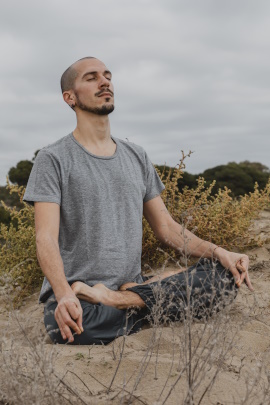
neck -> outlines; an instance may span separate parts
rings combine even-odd
[[[83,111],[77,112],[77,125],[73,133],[77,140],[83,144],[87,146],[93,146],[100,147],[109,142],[111,142],[110,128],[110,124],[109,120],[108,115],[101,116],[91,113]]]

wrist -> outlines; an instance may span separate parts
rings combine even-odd
[[[68,284],[63,287],[55,289],[54,292],[57,303],[58,302],[65,296],[75,296],[75,294],[69,284],[67,283]]]
[[[212,258],[216,259],[217,257],[218,252],[216,251],[219,249],[220,249],[222,248],[218,245],[214,245],[212,252]]]
[[[212,258],[214,259],[218,259],[222,256],[222,252],[223,253],[225,249],[218,245],[215,245],[215,246],[212,252]]]

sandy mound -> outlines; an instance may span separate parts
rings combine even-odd
[[[243,285],[237,298],[228,311],[210,322],[207,326],[202,322],[194,323],[189,331],[187,325],[179,324],[145,329],[134,335],[119,338],[107,346],[90,346],[52,345],[43,325],[43,306],[37,304],[38,292],[29,298],[23,306],[17,311],[8,310],[8,298],[2,293],[0,305],[0,343],[2,367],[0,369],[3,389],[13,393],[12,398],[21,398],[14,402],[24,404],[54,404],[58,403],[95,404],[175,404],[192,403],[191,399],[186,402],[188,379],[194,379],[194,404],[270,404],[270,382],[267,382],[266,370],[270,363],[270,310],[269,300],[270,278],[270,212],[264,211],[254,223],[250,231],[266,241],[264,246],[247,252],[250,257],[250,276],[256,292],[252,293]],[[191,368],[187,365],[190,352],[193,356]],[[54,395],[55,390],[59,392],[58,397]],[[206,389],[213,384],[211,391]]]

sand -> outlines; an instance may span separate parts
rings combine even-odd
[[[214,320],[203,335],[205,324],[200,321],[191,327],[191,346],[185,341],[187,329],[182,323],[169,326],[147,328],[136,334],[119,338],[107,346],[89,346],[53,345],[46,333],[43,322],[43,306],[37,304],[38,292],[29,297],[19,310],[10,310],[3,288],[0,303],[0,335],[1,365],[0,372],[2,392],[9,390],[9,403],[34,404],[69,403],[62,398],[58,401],[52,395],[56,385],[56,376],[75,392],[74,398],[70,392],[70,403],[79,404],[184,404],[187,392],[188,381],[185,356],[190,347],[194,354],[193,369],[198,358],[207,360],[198,374],[193,399],[195,404],[270,404],[270,385],[265,376],[270,364],[270,307],[269,302],[270,280],[270,211],[263,211],[251,226],[251,232],[265,241],[265,245],[246,252],[250,258],[250,276],[256,292],[252,293],[243,284],[235,301],[224,315],[220,315],[220,321]],[[210,390],[206,390],[217,370],[219,371]],[[45,378],[48,390],[40,388]],[[203,336],[202,341],[196,346],[198,339]],[[67,396],[67,392],[63,392],[63,396]]]

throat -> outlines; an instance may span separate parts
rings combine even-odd
[[[93,145],[83,145],[90,153],[99,156],[111,156],[115,154],[117,146],[115,142],[111,139],[111,142],[107,145],[103,147],[100,148]]]

